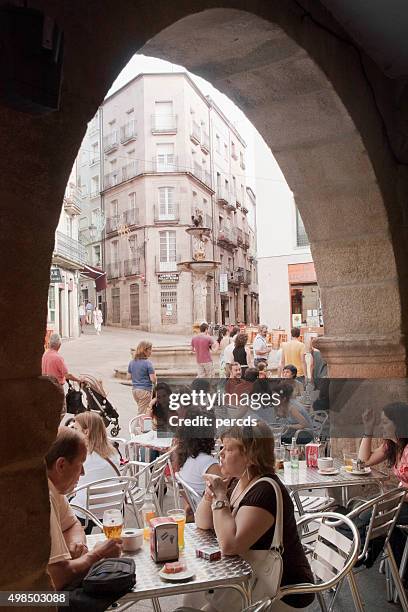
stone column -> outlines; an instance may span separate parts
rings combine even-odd
[[[202,274],[195,272],[192,273],[193,281],[193,313],[194,325],[199,325],[206,320],[206,307],[207,285],[207,279],[206,274]]]
[[[407,376],[406,350],[402,343],[385,337],[373,338],[366,337],[352,338],[329,337],[319,338],[316,342],[316,346],[321,351],[323,358],[328,362],[328,374],[330,378],[339,378],[362,379],[362,383],[356,392],[352,394],[349,403],[344,409],[343,422],[348,413],[352,422],[356,410],[362,407],[362,403],[366,403],[369,394],[374,408],[380,408],[387,403],[398,400],[405,401],[406,391],[403,379]],[[332,438],[332,455],[341,457],[343,450],[357,450],[360,440],[359,436],[351,438]],[[376,390],[371,383],[364,383],[363,379],[378,379]],[[374,441],[375,446],[379,441]]]

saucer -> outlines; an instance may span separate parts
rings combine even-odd
[[[194,572],[186,569],[185,571],[176,573],[174,574],[165,573],[163,570],[159,571],[159,575],[162,579],[173,582],[186,581],[191,579],[194,578]]]
[[[371,469],[370,467],[366,467],[361,470],[353,470],[347,473],[349,473],[353,475],[367,475],[371,473]]]
[[[339,474],[339,469],[331,468],[330,469],[322,470],[318,469],[318,473],[321,475],[335,475]]]

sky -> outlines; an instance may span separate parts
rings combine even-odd
[[[291,192],[275,159],[262,137],[245,115],[229,98],[215,88],[206,80],[189,72],[190,76],[205,95],[209,95],[221,109],[242,136],[247,145],[245,158],[247,185],[251,187],[256,194],[257,202],[258,256],[264,257],[271,254],[271,241],[267,229],[268,211],[270,214],[270,206],[288,207],[291,197]],[[188,72],[184,67],[156,58],[135,54],[119,75],[108,92],[107,96],[112,94],[140,73],[155,72]]]

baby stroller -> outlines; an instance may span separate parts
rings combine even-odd
[[[81,383],[81,388],[85,393],[87,400],[87,410],[92,410],[97,412],[103,419],[106,428],[112,426],[112,428],[109,435],[113,437],[117,436],[120,430],[119,421],[119,415],[107,398],[107,395],[100,381],[89,375],[83,375],[82,377],[84,382]]]

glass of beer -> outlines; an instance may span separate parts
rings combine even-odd
[[[350,473],[353,469],[353,460],[356,461],[358,457],[357,453],[353,452],[344,451],[343,456],[344,460],[345,470]]]
[[[185,545],[184,538],[184,531],[186,520],[186,513],[184,509],[177,508],[167,511],[167,516],[173,518],[176,522],[178,526],[178,544],[179,550],[183,550]]]
[[[106,510],[103,515],[103,529],[105,536],[109,539],[120,538],[122,532],[123,526],[123,519],[122,512],[118,509],[113,509],[109,510]]]

